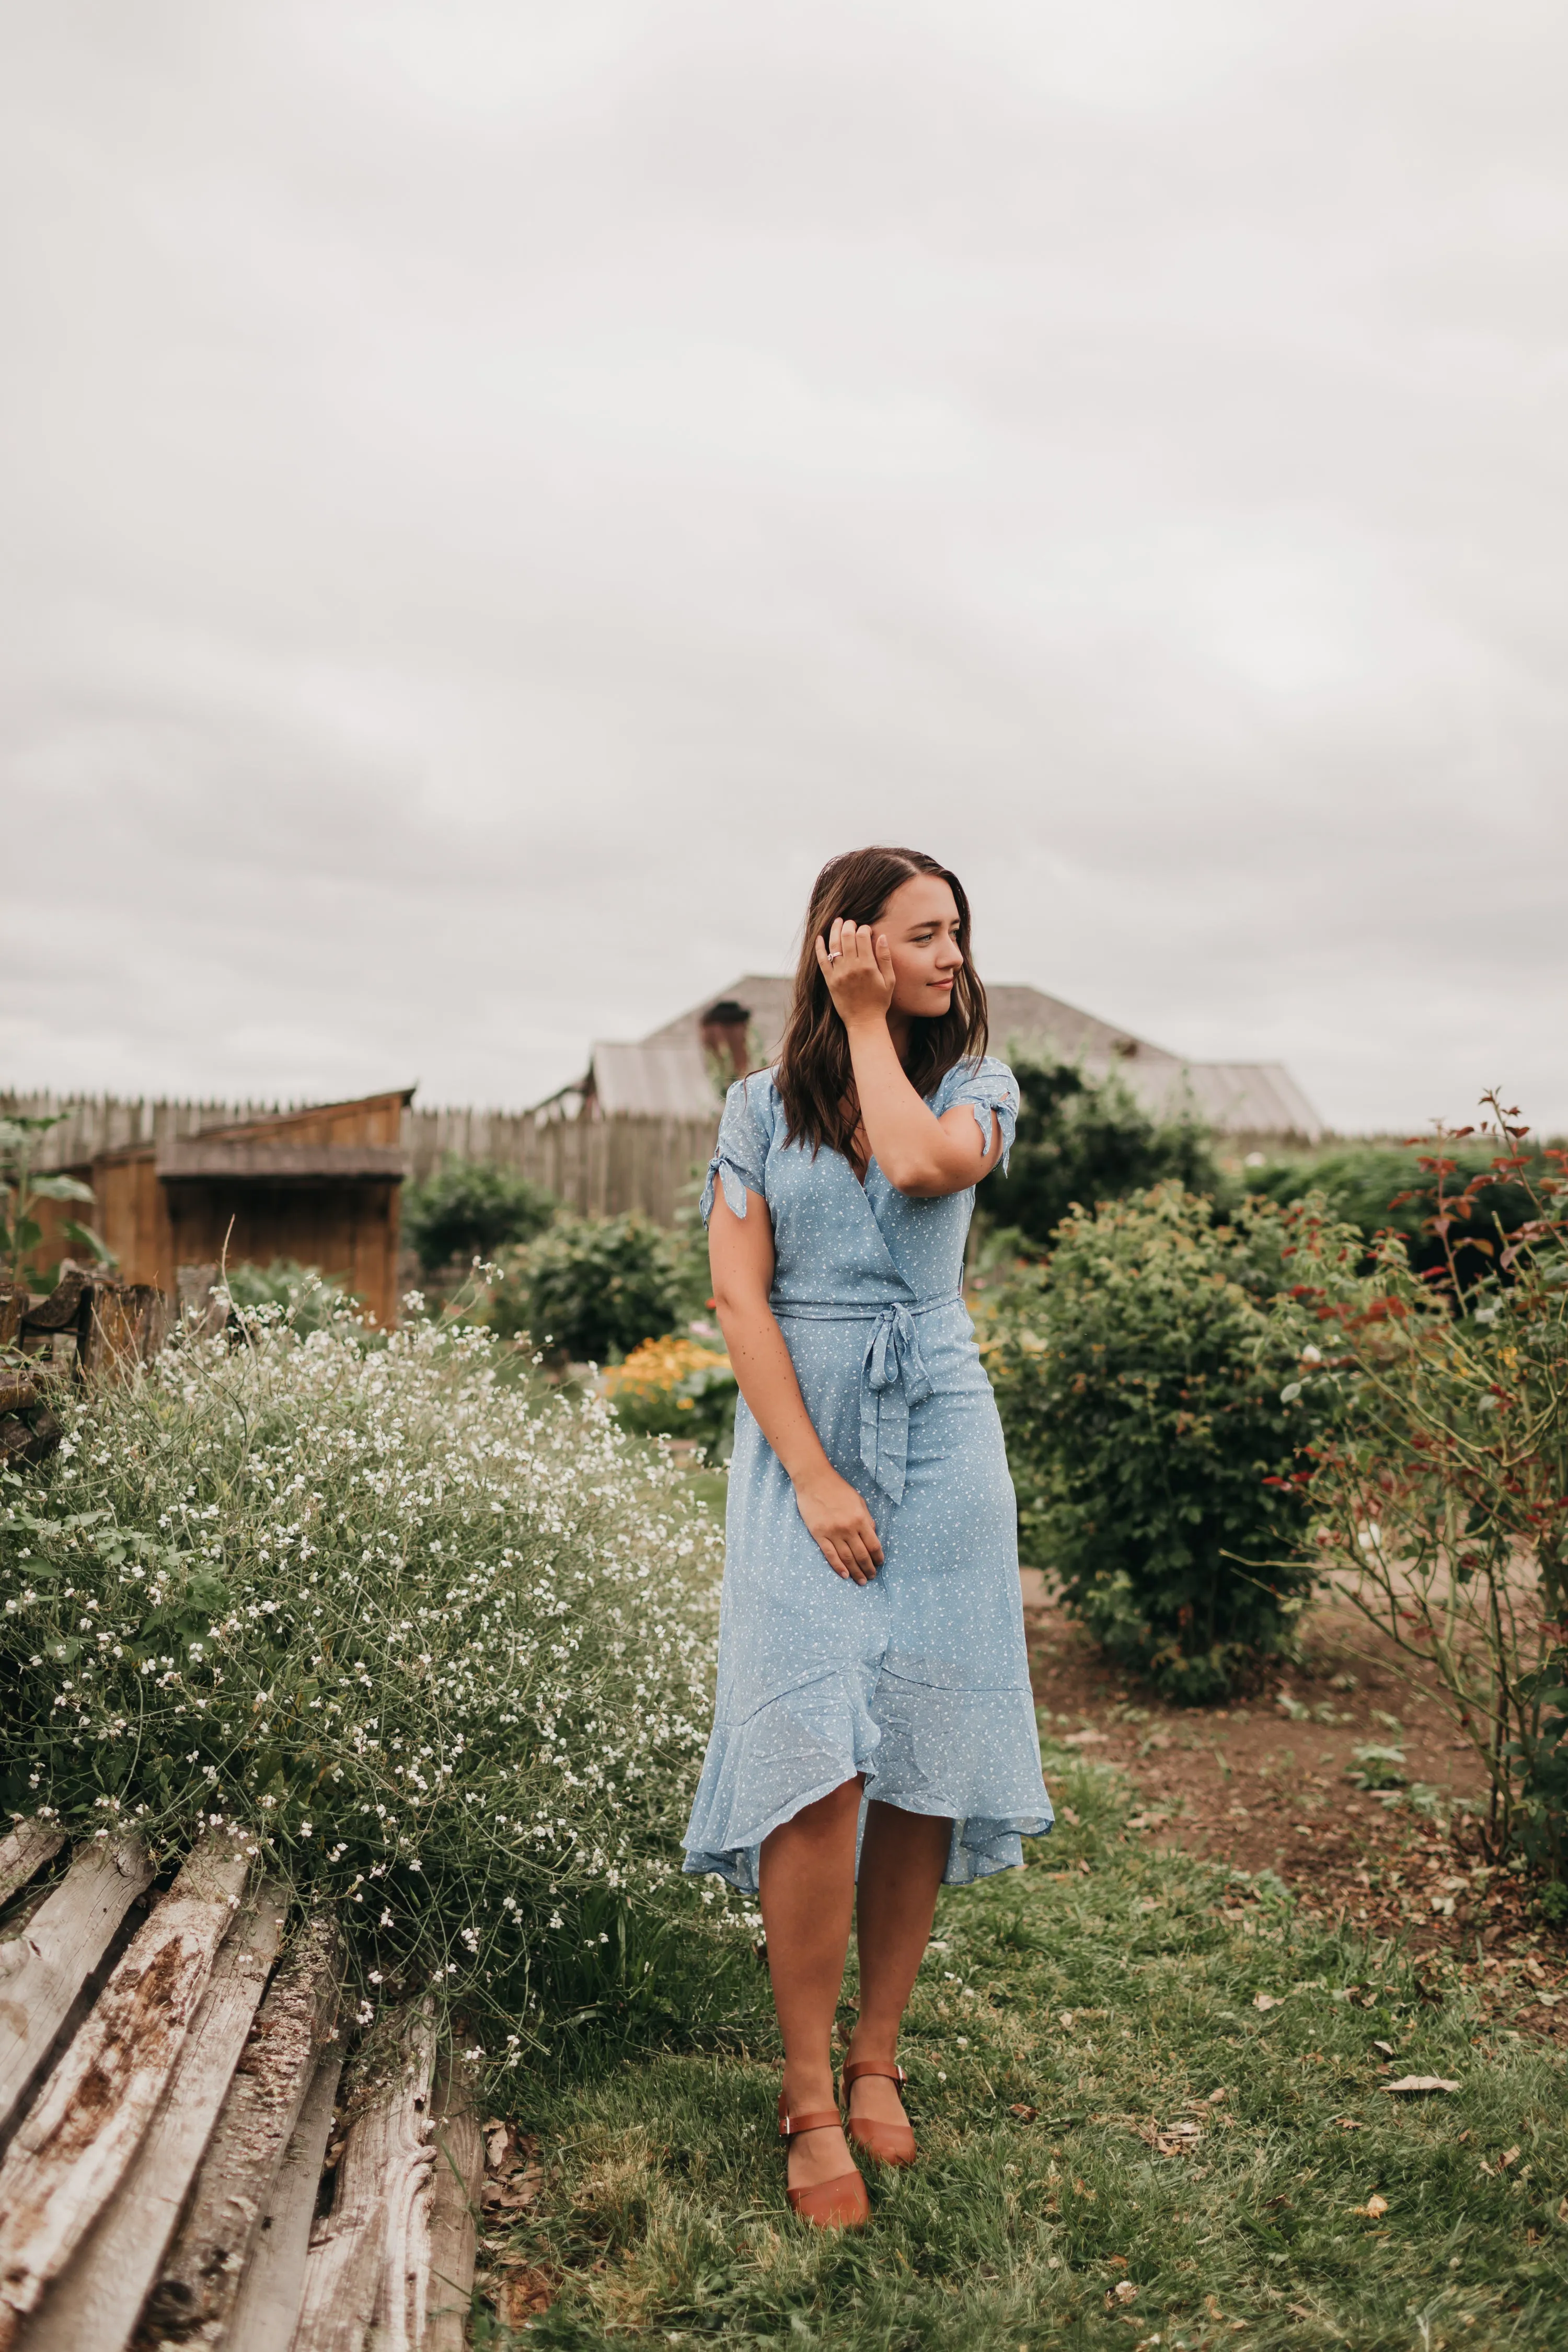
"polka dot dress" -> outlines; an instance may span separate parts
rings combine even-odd
[[[734,1214],[770,1214],[777,1260],[772,1299],[812,1420],[834,1467],[856,1486],[873,1514],[886,1558],[872,1581],[858,1587],[830,1570],[800,1517],[789,1479],[742,1399],[729,1481],[715,1720],[686,1839],[688,1872],[717,1873],[745,1892],[755,1892],[760,1844],[772,1830],[858,1773],[867,1775],[867,1798],[954,1822],[945,1883],[961,1884],[1019,1864],[1022,1836],[1050,1828],[1023,1632],[1014,1496],[998,1416],[959,1288],[973,1190],[935,1200],[900,1195],[872,1159],[863,1188],[843,1155],[785,1144],[784,1108],[770,1073],[731,1087],[701,1208],[706,1221],[719,1182]],[[929,1100],[936,1115],[970,1104],[986,1147],[996,1118],[1010,1150],[1020,1097],[1011,1071],[990,1057],[956,1066]]]

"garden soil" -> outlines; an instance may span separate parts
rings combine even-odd
[[[1487,1868],[1482,1837],[1486,1781],[1468,1742],[1458,1742],[1436,1699],[1397,1672],[1388,1645],[1346,1604],[1321,1604],[1306,1622],[1300,1664],[1273,1672],[1258,1689],[1228,1708],[1182,1708],[1165,1703],[1114,1669],[1056,1603],[1038,1570],[1024,1570],[1025,1601],[1032,1674],[1046,1735],[1126,1774],[1141,1799],[1128,1829],[1152,1841],[1169,1841],[1238,1873],[1226,1913],[1242,1921],[1284,1889],[1307,1911],[1370,1938],[1396,1939],[1415,1954],[1445,1948],[1484,1990],[1487,2008],[1513,2031],[1568,2042],[1568,1937],[1545,1926],[1512,1874]],[[1402,1750],[1408,1789],[1389,1797],[1357,1787],[1358,1748],[1373,1746]]]

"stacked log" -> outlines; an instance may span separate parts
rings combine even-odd
[[[41,1295],[8,1283],[0,1284],[0,1465],[43,1461],[60,1441],[60,1426],[49,1405],[50,1383],[78,1376],[118,1377],[152,1359],[167,1336],[167,1302],[153,1286],[124,1284],[100,1266],[83,1266],[66,1260],[54,1290]]]
[[[460,2352],[471,2292],[482,2148],[467,2082],[440,2045],[429,2003],[402,2012],[354,2060],[340,2099],[347,2027],[340,2016],[344,1957],[335,1920],[320,1911],[290,1925],[287,1890],[257,1873],[254,1843],[222,1832],[204,1839],[166,1889],[150,1899],[153,1865],[134,1837],[93,1839],[62,1860],[63,1838],[46,1823],[21,1822],[0,1845],[0,2352],[163,2352],[163,2347],[219,2346],[238,2352]],[[336,2140],[332,2203],[317,2218],[331,2141]]]

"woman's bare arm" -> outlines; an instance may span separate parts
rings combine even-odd
[[[717,1188],[708,1234],[715,1306],[739,1387],[752,1412],[791,1480],[801,1517],[831,1568],[847,1580],[863,1584],[873,1576],[883,1557],[872,1516],[857,1490],[833,1469],[809,1416],[784,1336],[768,1303],[774,1265],[773,1232],[766,1203],[755,1192],[747,1192],[747,1213],[741,1219],[731,1211],[721,1186]]]
[[[834,959],[819,939],[816,949],[833,1002],[847,1029],[863,1128],[870,1149],[884,1174],[898,1192],[916,1197],[942,1197],[979,1182],[999,1161],[1003,1146],[1000,1118],[993,1118],[991,1141],[986,1144],[971,1107],[959,1105],[938,1118],[921,1097],[905,1073],[887,1022],[895,983],[885,938],[874,936],[870,926],[834,925],[842,946]]]

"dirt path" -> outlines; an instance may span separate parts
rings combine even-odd
[[[1315,1611],[1304,1635],[1307,1666],[1274,1674],[1259,1693],[1228,1708],[1181,1709],[1163,1703],[1112,1667],[1048,1597],[1037,1571],[1025,1571],[1026,1623],[1036,1694],[1055,1737],[1128,1772],[1143,1800],[1129,1826],[1257,1876],[1268,1873],[1308,1908],[1374,1936],[1403,1937],[1416,1952],[1441,1945],[1473,1961],[1479,1977],[1526,2002],[1521,2028],[1568,2041],[1563,1933],[1545,1928],[1511,1874],[1485,1867],[1477,1826],[1485,1808],[1485,1780],[1468,1744],[1458,1741],[1436,1701],[1403,1682],[1364,1622],[1342,1603]],[[1356,1783],[1366,1766],[1355,1751],[1373,1746],[1401,1750],[1405,1789],[1384,1797]],[[1237,1914],[1250,1898],[1238,1881]]]

